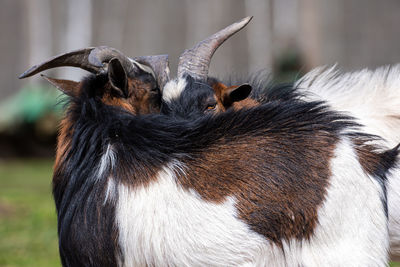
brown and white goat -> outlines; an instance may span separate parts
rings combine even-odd
[[[124,105],[114,105],[123,102],[134,107],[136,102],[127,101],[128,94],[124,93],[126,75],[116,75],[131,68],[139,68],[135,62],[130,65],[120,58],[109,60],[107,69],[85,79],[73,91],[63,127],[65,134],[61,140],[64,151],[55,169],[53,181],[53,190],[57,208],[60,251],[63,266],[349,266],[385,266],[387,262],[388,234],[385,207],[385,174],[394,162],[397,150],[377,153],[364,144],[370,137],[355,133],[356,126],[349,118],[329,110],[320,103],[295,101],[273,102],[250,109],[224,112],[211,116],[198,116],[192,121],[175,115],[174,111],[191,112],[190,102],[198,87],[208,86],[192,65],[201,54],[189,52],[189,58],[183,55],[181,59],[178,78],[167,82],[163,88],[168,114],[136,114]],[[248,23],[248,18],[229,27],[227,38]],[[359,162],[361,157],[370,159],[365,166]],[[66,84],[60,86],[63,91],[70,92],[70,87]]]

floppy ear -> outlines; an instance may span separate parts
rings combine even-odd
[[[57,79],[48,77],[42,74],[41,75],[42,77],[65,94],[73,97],[76,96],[78,96],[79,90],[81,86],[81,83],[79,82],[74,81],[70,80]]]
[[[128,96],[128,78],[126,73],[119,59],[115,58],[111,59],[108,65],[108,73],[109,81],[113,89],[117,91],[122,97],[127,98]]]
[[[243,84],[239,86],[232,86],[225,89],[221,97],[222,98],[222,102],[225,107],[229,107],[235,102],[237,102],[243,100],[247,98],[251,92],[252,88],[249,84]]]

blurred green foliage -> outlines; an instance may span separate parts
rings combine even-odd
[[[61,103],[64,97],[59,91],[52,87],[37,84],[35,85],[28,85],[20,90],[15,94],[8,98],[0,102],[0,132],[6,130],[13,129],[22,125],[23,124],[33,124],[51,113],[56,120],[60,118],[63,110],[63,105]]]
[[[47,267],[60,266],[60,262],[58,253],[57,232],[56,215],[55,208],[51,193],[52,160],[30,160],[28,161],[0,161],[0,266],[36,266]]]

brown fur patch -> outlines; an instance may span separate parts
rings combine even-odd
[[[102,98],[102,102],[107,105],[118,107],[119,107],[133,114],[137,114],[137,110],[135,110],[133,106],[125,99],[119,97],[115,97],[110,94],[111,93],[105,93]]]
[[[124,98],[117,96],[113,96],[111,86],[107,83],[105,92],[102,98],[102,102],[106,104],[111,106],[120,107],[129,112],[136,115],[142,114],[159,113],[158,92],[152,90],[153,84],[144,82],[138,79],[128,79],[128,97]]]
[[[234,110],[238,110],[244,108],[248,108],[255,107],[261,104],[255,100],[250,98],[247,98],[243,100],[238,102],[234,102],[232,106]]]
[[[61,171],[62,165],[63,162],[68,152],[68,150],[71,144],[72,130],[72,123],[69,119],[68,116],[61,121],[59,128],[59,134],[57,140],[56,156],[54,166],[54,172],[59,171]],[[55,175],[54,178],[56,177]]]
[[[158,92],[152,91],[153,83],[147,83],[138,79],[128,79],[128,83],[130,94],[129,102],[132,106],[136,112],[136,114],[140,114],[159,113],[160,109],[158,103]]]
[[[354,138],[353,142],[354,142],[356,146],[355,149],[358,155],[360,163],[365,172],[373,176],[379,176],[381,180],[390,169],[395,165],[396,165],[398,152],[398,146],[390,150],[382,151],[375,146],[369,144],[365,144],[365,140],[361,140]]]
[[[228,87],[227,86],[223,84],[218,82],[213,84],[212,87],[215,93],[215,96],[217,101],[218,111],[225,112],[227,108],[223,105],[222,101],[222,97],[223,93],[227,90]]]
[[[106,92],[103,96],[102,100],[104,104],[113,106],[120,107],[133,114],[137,115],[142,114],[157,113],[161,110],[158,104],[158,96],[156,91],[152,91],[153,84],[144,82],[138,79],[128,79],[128,98],[124,98],[118,97],[113,96],[111,92],[111,86],[106,86],[107,88]]]
[[[329,165],[336,142],[336,138],[327,136],[323,133],[316,133],[312,136],[275,136],[249,137],[245,143],[222,143],[214,145],[207,153],[199,154],[197,158],[191,159],[184,163],[190,167],[184,175],[178,174],[178,179],[184,187],[194,189],[204,200],[220,203],[230,196],[236,197],[237,201],[238,216],[248,224],[255,231],[275,243],[281,245],[282,240],[309,238],[317,225],[317,210],[324,200],[330,174]]]
[[[374,175],[375,171],[378,169],[381,162],[381,158],[379,154],[373,151],[376,151],[376,148],[370,145],[364,145],[360,143],[358,143],[356,147],[356,151],[358,155],[360,163],[365,172],[366,172],[371,175]]]
[[[217,107],[216,112],[223,112],[227,110],[228,108],[232,107],[236,110],[242,109],[243,108],[247,108],[254,107],[259,105],[259,103],[253,99],[249,98],[247,98],[241,101],[230,103],[224,103],[224,94],[230,90],[239,86],[232,86],[228,87],[220,82],[217,82],[211,85],[215,93],[215,95],[217,102]]]

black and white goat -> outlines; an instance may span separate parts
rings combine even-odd
[[[74,86],[64,81],[50,80],[72,97],[61,130],[53,181],[53,188],[58,216],[58,226],[61,258],[64,266],[341,266],[385,266],[387,262],[388,237],[385,186],[386,172],[394,164],[397,149],[376,153],[374,147],[365,144],[371,137],[354,132],[357,126],[348,118],[330,110],[319,102],[284,101],[272,102],[252,108],[211,115],[194,116],[196,110],[189,108],[196,88],[205,89],[204,73],[199,74],[195,59],[202,53],[181,57],[178,78],[167,82],[163,89],[166,114],[139,114],[135,108],[139,99],[132,96],[138,87],[150,90],[159,85],[162,70],[149,63],[130,60],[109,51],[99,58],[96,48],[81,54],[77,63],[71,64],[72,55],[58,57],[27,72],[22,76],[28,76],[44,69],[62,65],[87,66],[95,73]],[[231,26],[225,39],[248,23],[248,18]],[[108,63],[106,71],[102,69],[96,61]],[[128,80],[143,81],[138,84]],[[181,116],[174,116],[176,110]],[[185,111],[191,119],[185,118]]]

